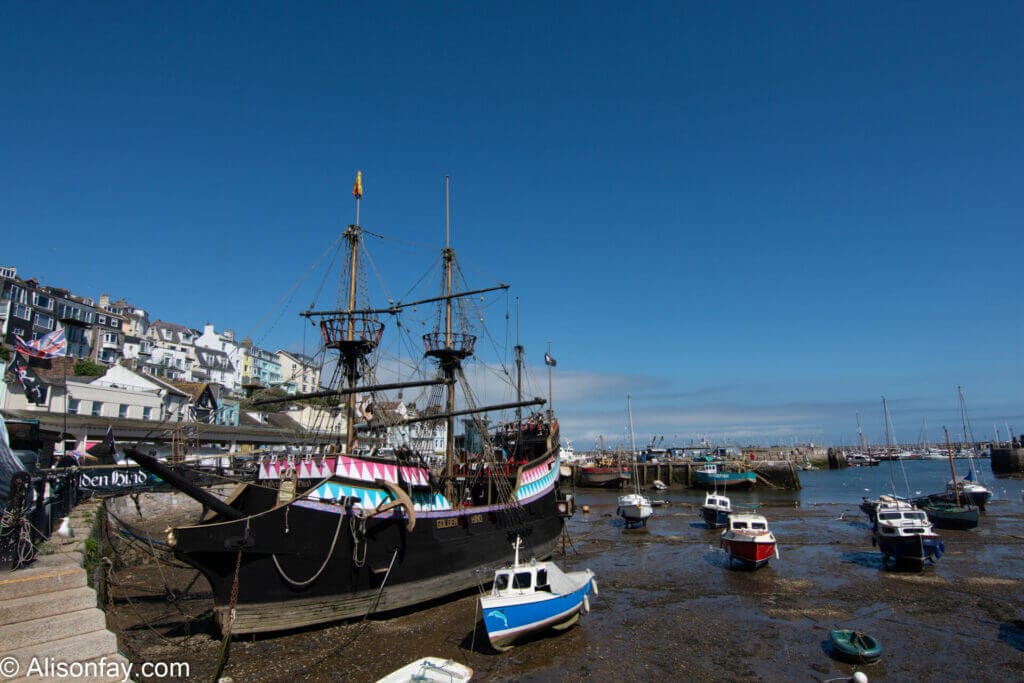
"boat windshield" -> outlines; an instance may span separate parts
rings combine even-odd
[[[516,572],[514,579],[513,588],[522,589],[530,588],[532,585],[532,574],[529,572]]]
[[[509,573],[502,572],[495,575],[494,585],[495,589],[499,590],[503,590],[507,589],[509,585],[510,575]]]

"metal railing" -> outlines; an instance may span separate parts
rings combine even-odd
[[[0,567],[18,569],[34,560],[37,545],[49,538],[64,517],[68,516],[80,498],[80,473],[77,467],[65,470],[39,471],[35,473],[17,472],[11,477],[9,498],[0,520]]]

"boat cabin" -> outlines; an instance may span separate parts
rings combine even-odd
[[[706,494],[705,505],[707,507],[714,508],[721,511],[731,511],[731,502],[729,497],[708,493],[710,494]]]
[[[540,564],[522,565],[496,571],[492,591],[493,596],[506,596],[530,593],[538,591],[551,591],[548,568],[546,563]]]
[[[769,532],[767,519],[762,516],[758,515],[731,515],[729,518],[729,530],[755,535]]]
[[[925,512],[915,508],[899,507],[895,509],[880,508],[877,514],[878,530],[883,537],[900,537],[932,534],[932,525],[928,520]]]

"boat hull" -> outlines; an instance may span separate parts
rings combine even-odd
[[[963,503],[975,506],[983,512],[992,495],[991,491],[981,487],[966,486],[961,488],[959,492],[959,500]],[[946,502],[954,502],[957,498],[957,493],[952,487],[948,486],[945,494],[938,494],[932,498],[938,498]]]
[[[739,489],[751,489],[756,483],[756,473],[752,472],[720,472],[712,473],[697,471],[695,480],[698,486],[710,489],[718,488],[739,490]]]
[[[875,532],[873,538],[883,555],[883,564],[895,563],[921,567],[927,562],[933,562],[941,557],[945,549],[944,544],[937,534],[924,534],[896,537],[887,537]]]
[[[483,619],[490,643],[498,650],[504,650],[527,638],[550,629],[573,624],[581,612],[589,609],[588,597],[593,589],[593,573],[587,570],[585,580],[577,590],[563,594],[556,594],[539,591],[518,602],[500,598],[486,597],[481,598]]]
[[[649,502],[645,504],[620,504],[617,510],[617,515],[624,520],[627,526],[646,526],[647,521],[651,516],[653,512],[653,506]]]
[[[832,645],[832,654],[838,659],[851,663],[872,663],[879,660],[882,655],[882,648],[879,642],[871,636],[856,631],[836,629],[830,632],[830,641]]]
[[[701,515],[705,523],[708,528],[720,528],[726,526],[728,522],[729,511],[703,506],[701,507]]]
[[[925,513],[934,526],[941,529],[960,530],[969,530],[977,527],[979,523],[979,508],[971,506],[958,506],[953,504],[926,502],[920,502],[919,506]]]
[[[735,561],[748,568],[755,569],[765,566],[776,553],[776,544],[775,540],[763,541],[726,537],[721,538],[721,546],[727,554],[731,563]]]
[[[536,462],[536,469],[549,473],[532,484],[537,490],[514,505],[481,505],[440,510],[418,509],[410,529],[410,517],[399,508],[374,516],[374,508],[357,506],[350,497],[332,503],[303,497],[274,508],[276,491],[250,486],[231,505],[248,514],[234,521],[216,517],[204,524],[173,529],[174,556],[198,569],[209,580],[222,629],[227,631],[237,566],[237,600],[231,633],[249,633],[275,631],[401,609],[477,587],[480,569],[492,569],[507,560],[509,537],[522,536],[530,552],[542,559],[551,555],[561,535],[563,524],[556,505],[557,459]],[[321,483],[316,489],[357,490],[367,497],[367,484],[334,478]],[[386,497],[387,489],[373,492]]]
[[[629,471],[613,467],[585,466],[580,469],[579,485],[583,487],[594,488],[622,488],[626,482],[630,480],[631,475]]]

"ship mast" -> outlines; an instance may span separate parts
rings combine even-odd
[[[352,193],[356,202],[356,222],[347,226],[343,236],[346,240],[348,253],[347,274],[348,282],[346,308],[330,312],[308,311],[301,314],[307,318],[319,317],[322,337],[326,348],[337,350],[348,395],[353,396],[346,401],[346,429],[344,449],[346,453],[351,453],[356,444],[356,413],[354,396],[360,377],[360,366],[364,358],[378,346],[383,330],[383,324],[372,314],[366,314],[359,310],[357,297],[360,262],[359,258],[362,230],[359,224],[359,212],[362,193],[361,170],[357,175]]]
[[[446,387],[446,399],[447,429],[445,467],[446,471],[445,496],[454,504],[458,502],[453,499],[453,488],[455,457],[455,391],[456,375],[461,366],[461,361],[473,353],[476,337],[467,333],[458,333],[453,330],[454,273],[455,251],[451,246],[450,233],[450,177],[445,175],[445,247],[442,253],[443,260],[444,312],[444,330],[423,335],[425,355],[437,359]]]

